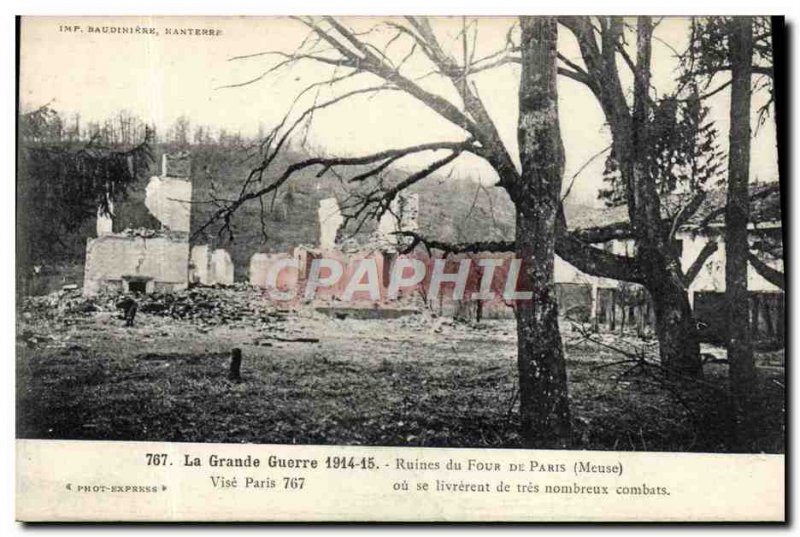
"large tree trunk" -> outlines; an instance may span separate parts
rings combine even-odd
[[[695,377],[703,375],[696,328],[684,283],[679,260],[672,248],[671,241],[662,224],[661,203],[655,180],[650,173],[649,151],[650,139],[650,101],[648,97],[650,86],[651,49],[653,25],[650,17],[639,17],[637,25],[637,76],[634,82],[633,129],[633,162],[630,189],[633,195],[633,206],[628,211],[637,236],[637,258],[644,268],[646,287],[653,298],[661,364],[671,374],[677,377]]]
[[[519,96],[520,106],[518,137],[522,172],[518,186],[515,190],[517,255],[523,262],[521,280],[526,288],[533,291],[533,300],[520,300],[516,305],[520,391],[520,413],[523,438],[527,447],[560,448],[569,446],[571,433],[565,362],[559,329],[554,276],[555,236],[559,213],[559,201],[564,163],[564,152],[559,127],[556,79],[556,61],[557,24],[555,18],[541,17],[532,18],[524,17],[521,21],[522,72]]]
[[[636,243],[636,273],[619,279],[644,284],[652,296],[663,365],[681,374],[700,375],[701,369],[698,340],[687,292],[683,288],[679,259],[671,252],[670,238],[663,228],[659,194],[655,180],[649,170],[650,124],[652,114],[651,83],[651,67],[653,24],[650,17],[638,17],[637,22],[636,57],[632,108],[622,85],[618,70],[619,50],[624,48],[623,39],[624,21],[619,17],[602,18],[599,22],[599,29],[586,17],[563,17],[561,22],[569,28],[577,40],[588,78],[588,85],[598,99],[611,131],[614,153],[625,189],[625,198]],[[600,266],[600,271],[589,271],[590,274],[614,277],[606,266]],[[579,262],[581,256],[576,254],[572,257]]]
[[[730,383],[733,400],[736,443],[745,450],[750,426],[748,416],[749,398],[755,388],[755,375],[749,314],[749,297],[747,285],[747,270],[749,250],[747,231],[749,204],[748,190],[750,157],[750,119],[752,40],[752,21],[750,17],[737,17],[732,20],[729,40],[732,77],[730,114],[728,188],[725,220],[726,266],[726,298],[728,313],[728,333],[727,350],[730,367]]]
[[[655,328],[658,341],[661,364],[668,372],[678,378],[692,378],[702,376],[702,369],[699,350],[699,339],[687,292],[684,288],[681,274],[676,260],[671,261],[659,250],[644,250],[639,252],[639,257],[646,269],[647,275],[645,285],[652,299],[655,317]]]

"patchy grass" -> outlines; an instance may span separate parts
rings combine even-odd
[[[121,321],[107,315],[84,314],[72,318],[22,321],[20,329],[49,336],[19,341],[17,360],[17,437],[35,438],[265,443],[488,447],[507,448],[519,446],[513,321],[490,321],[476,329],[461,325],[432,328],[421,318],[378,320],[337,320],[319,316],[291,316],[279,327],[283,336],[301,335],[319,337],[320,343],[281,342],[270,338],[277,328],[243,322],[230,326],[201,327],[189,322],[142,314],[133,329],[122,328]],[[618,363],[620,355],[564,332],[576,449],[630,450],[729,451],[726,364],[706,364],[704,383],[693,386],[666,385],[644,369]],[[773,353],[760,359],[759,439],[754,451],[784,452],[783,367],[773,365],[780,359]],[[227,381],[230,348],[243,348],[242,383]]]

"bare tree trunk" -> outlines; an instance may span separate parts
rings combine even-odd
[[[639,17],[637,25],[637,65],[639,71],[634,84],[633,135],[634,160],[632,172],[634,208],[630,215],[634,228],[638,229],[637,256],[645,269],[647,288],[654,300],[657,333],[661,363],[668,372],[677,376],[701,376],[702,372],[696,328],[683,279],[679,259],[673,254],[670,242],[661,224],[661,203],[654,178],[649,176],[647,158],[650,133],[650,121],[648,116],[651,54],[653,24],[649,17]]]
[[[518,340],[518,362],[520,381],[520,412],[523,438],[527,447],[561,448],[569,446],[571,433],[565,361],[559,330],[554,273],[555,238],[564,162],[564,151],[559,128],[556,77],[556,59],[557,25],[555,17],[522,17],[521,22],[522,72],[519,97],[520,105],[518,136],[522,169],[520,184],[515,194],[517,255],[523,262],[522,278],[527,288],[533,290],[533,300],[520,301],[515,309]]]
[[[749,250],[747,231],[749,204],[748,190],[750,157],[750,123],[752,59],[752,21],[750,17],[735,17],[731,23],[729,41],[732,78],[730,118],[730,139],[725,238],[726,246],[726,298],[728,313],[728,333],[727,350],[730,367],[730,380],[734,411],[735,437],[739,448],[747,449],[750,426],[748,418],[751,394],[756,387],[750,324],[747,282],[747,269]]]
[[[664,269],[665,265],[669,266],[659,252],[654,251],[649,253],[643,252],[641,259],[655,258],[649,264],[647,288],[652,300],[655,320],[655,330],[659,345],[660,361],[666,370],[678,377],[702,377],[702,368],[700,358],[699,339],[687,293],[681,281],[681,275],[674,270]]]
[[[636,262],[641,281],[652,297],[662,365],[669,369],[677,368],[675,373],[697,375],[702,374],[697,333],[688,301],[688,293],[683,288],[679,258],[670,252],[670,242],[662,223],[660,199],[655,179],[650,172],[648,160],[652,101],[650,97],[653,23],[650,17],[643,16],[637,19],[637,30],[633,104],[630,108],[618,71],[618,51],[622,42],[623,20],[618,17],[601,18],[599,31],[586,17],[563,17],[561,22],[569,28],[576,38],[585,64],[590,88],[598,98],[612,134],[613,148],[625,190],[625,199],[636,242]]]

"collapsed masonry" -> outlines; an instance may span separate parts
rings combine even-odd
[[[373,250],[378,251],[396,251],[407,242],[408,238],[397,233],[404,231],[419,231],[419,194],[399,193],[392,201],[387,211],[381,216],[376,229],[364,243],[355,245],[355,248],[361,251]],[[321,200],[318,212],[320,228],[320,239],[319,249],[325,251],[343,249],[343,227],[345,219],[341,212],[337,199],[333,197]]]
[[[189,281],[194,284],[211,285],[232,285],[234,282],[234,265],[230,255],[225,249],[211,249],[209,245],[199,245],[192,247],[189,268]]]
[[[173,291],[187,288],[190,283],[211,284],[233,284],[233,265],[227,252],[219,250],[210,251],[208,245],[200,245],[190,249],[191,203],[192,198],[191,163],[189,153],[169,154],[162,157],[162,174],[151,178],[145,190],[144,204],[149,212],[160,224],[160,229],[127,229],[117,233],[113,232],[113,205],[109,214],[98,212],[97,225],[97,238],[87,240],[83,293],[89,297],[105,291],[129,293],[151,293],[157,291]]]
[[[344,223],[344,217],[341,213],[337,198],[331,197],[320,201],[318,212],[318,218],[320,226],[320,248],[324,250],[329,250],[335,248],[337,243],[340,242],[341,238],[339,233]]]
[[[340,300],[356,269],[362,260],[374,262],[381,291],[379,301],[368,295],[356,300],[363,307],[379,309],[409,306],[387,298],[386,290],[401,248],[398,241],[405,238],[395,232],[419,230],[419,198],[401,195],[378,223],[377,230],[367,239],[356,242],[342,237],[343,220],[336,198],[323,199],[320,204],[320,240],[318,248],[299,246],[286,253],[256,254],[250,260],[250,281],[252,285],[289,296],[292,290],[300,290],[297,299],[304,300],[302,290],[308,281],[313,261],[324,257],[335,261],[344,268],[340,281],[316,293],[315,304],[328,300],[332,304]],[[634,331],[641,336],[651,329],[654,310],[643,288],[614,280],[585,274],[560,258],[555,257],[555,289],[561,315],[571,320],[590,323],[599,329]],[[699,318],[710,327],[708,339],[722,339],[725,324],[714,320],[724,308],[719,306],[724,299],[724,248],[720,248],[706,263],[691,285],[689,295]],[[426,276],[413,290],[434,312],[466,318],[513,316],[513,309],[503,300],[451,300],[443,294],[433,301],[426,291],[430,282]],[[748,286],[753,294],[753,326],[764,326],[757,331],[782,337],[783,329],[776,321],[783,318],[783,295],[751,271]],[[445,256],[440,252],[426,252],[418,249],[410,254],[425,257],[445,257],[447,274],[458,272],[461,259],[472,259],[467,278],[469,288],[475,287],[482,277],[481,259],[490,259],[501,264],[495,268],[491,291],[496,297],[503,294],[502,282],[508,281],[508,266],[514,257],[513,253],[498,254],[488,252]],[[675,236],[679,244],[683,269],[687,270],[710,240],[721,242],[720,237],[690,229],[679,229]],[[585,227],[614,224],[620,211],[603,209],[594,211],[581,206],[582,215],[570,214],[570,221],[582,216]],[[633,257],[635,246],[632,239],[616,239],[602,244],[603,250],[620,256]],[[780,221],[763,221],[759,218],[759,232],[763,235],[767,226],[776,226],[773,231],[780,232]],[[424,234],[432,235],[428,218]]]
[[[319,243],[318,247],[296,246],[288,252],[270,253],[256,253],[251,257],[249,271],[251,285],[280,293],[290,293],[300,289],[309,278],[313,261],[323,258],[337,261],[343,268],[344,273],[337,283],[319,292],[315,299],[316,303],[329,301],[342,294],[347,282],[351,280],[362,261],[374,262],[382,295],[385,294],[395,262],[408,244],[409,238],[398,233],[406,231],[419,231],[420,200],[418,194],[400,193],[392,202],[389,208],[381,217],[375,230],[367,237],[359,239],[345,238],[343,228],[345,220],[336,198],[328,198],[320,201],[318,212],[319,222]],[[372,306],[381,308],[410,306],[416,299],[409,292],[401,295],[409,300],[392,300],[392,305],[382,299]],[[453,256],[448,262],[448,271],[459,263],[459,256]],[[430,282],[427,278],[418,284],[420,288],[426,287]],[[449,304],[451,311],[456,309],[458,304]]]
[[[384,213],[379,221],[377,230],[373,237],[379,249],[383,250],[395,251],[407,244],[409,239],[397,234],[401,232],[415,232],[419,230],[419,194],[405,194],[401,193],[391,202],[389,210]]]

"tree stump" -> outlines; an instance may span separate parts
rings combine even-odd
[[[241,349],[237,348],[233,348],[231,352],[231,359],[229,375],[229,380],[236,382],[241,382],[241,368],[242,356]]]

